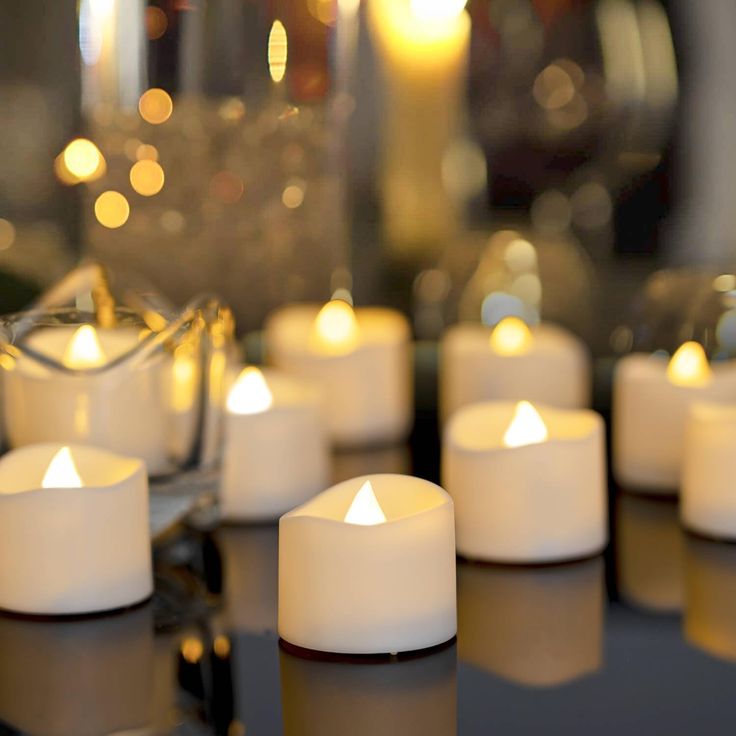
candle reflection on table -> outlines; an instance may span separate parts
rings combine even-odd
[[[140,729],[150,724],[153,717],[153,676],[154,648],[152,606],[148,604],[139,608],[103,617],[72,620],[40,620],[0,617],[0,719],[25,733],[43,734],[47,736],[82,736]]]
[[[421,656],[395,660],[366,658],[340,659],[322,659],[304,658],[282,648],[280,654],[282,709],[285,736],[376,736],[406,736],[411,733],[426,736],[452,736],[457,733],[456,646],[450,645]]]
[[[590,560],[550,567],[516,567],[462,563],[458,565],[458,653],[460,661],[491,672],[512,682],[531,687],[553,687],[596,672],[602,666],[604,614],[604,565],[599,557]]]
[[[736,546],[694,537],[687,535],[685,545],[685,615],[683,620],[684,636],[690,644],[716,657],[736,662]]]
[[[631,604],[656,613],[674,613],[683,609],[683,550],[685,534],[680,526],[677,503],[671,499],[649,497],[623,493],[618,496],[616,511],[616,543],[618,586],[621,597]]]

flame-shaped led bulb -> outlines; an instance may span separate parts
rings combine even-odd
[[[311,337],[311,343],[313,348],[320,352],[336,355],[349,353],[357,346],[359,335],[359,328],[354,310],[350,304],[340,299],[334,299],[329,302],[320,310],[314,322]]]
[[[273,405],[273,396],[261,371],[257,367],[249,366],[243,369],[229,392],[227,400],[227,410],[235,414],[255,414],[265,412]]]
[[[510,316],[501,320],[491,332],[490,345],[494,352],[503,356],[512,356],[524,354],[531,348],[534,338],[527,324],[518,317]]]
[[[667,378],[673,384],[683,386],[704,386],[710,381],[712,372],[703,347],[698,342],[688,341],[681,345],[671,358],[667,368]]]
[[[83,484],[73,459],[69,446],[64,446],[56,453],[50,462],[42,481],[42,488],[80,488]]]
[[[527,401],[519,401],[516,406],[514,415],[503,437],[503,445],[507,447],[517,447],[544,442],[548,437],[548,431],[541,416],[532,404]]]
[[[345,523],[366,526],[380,524],[386,522],[386,517],[375,495],[374,490],[370,481],[366,481],[356,494],[344,518]]]

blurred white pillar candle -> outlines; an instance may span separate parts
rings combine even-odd
[[[411,345],[409,324],[398,311],[382,308],[353,308],[346,302],[334,299],[321,309],[315,305],[290,305],[279,310],[268,319],[266,326],[266,340],[269,359],[274,365],[311,381],[322,389],[329,434],[335,443],[342,446],[357,446],[400,441],[407,436],[411,425],[413,406]]]
[[[220,495],[222,517],[233,520],[275,520],[282,514],[300,504],[324,488],[329,475],[329,449],[317,392],[300,382],[273,371],[261,372],[257,367],[245,367],[231,389],[226,404],[222,477]]]
[[[443,485],[452,496],[455,506],[458,554],[468,558],[513,563],[549,562],[583,557],[599,552],[607,542],[607,514],[604,427],[600,416],[589,410],[565,410],[537,407],[525,401],[517,403],[491,402],[473,405],[460,410],[451,419],[444,433],[442,463]]]
[[[440,404],[441,416],[445,421],[458,409],[466,405],[482,401],[511,401],[526,400],[563,408],[581,408],[589,404],[591,387],[590,362],[588,351],[579,339],[564,329],[550,324],[543,324],[530,329],[520,318],[506,317],[493,328],[473,323],[463,323],[450,327],[441,341],[440,386]]]
[[[282,517],[279,526],[279,635],[297,647],[333,653],[375,654],[411,651],[431,647],[450,640],[456,632],[455,549],[452,499],[439,487],[424,480],[402,475],[373,475],[342,482]]]
[[[686,527],[700,534],[728,540],[736,540],[736,405],[694,404],[691,409],[687,426],[684,452],[680,510],[681,520]]]
[[[668,361],[655,355],[633,354],[620,359],[615,370],[613,397],[613,465],[617,481],[628,490],[664,493],[677,493],[680,484],[686,422],[690,406],[697,401],[736,401],[736,362],[710,366],[701,345],[694,342],[685,342]]]
[[[0,609],[29,614],[48,615],[79,614],[110,610],[132,605],[151,597],[153,586],[148,517],[148,484],[144,466],[140,460],[122,457],[94,447],[75,445],[68,447],[52,444],[40,444],[13,450],[0,459],[0,558],[6,562],[0,566]]]
[[[4,418],[9,444],[14,447],[43,442],[78,443],[90,444],[144,460],[150,474],[161,474],[172,469],[168,456],[166,419],[162,396],[166,394],[163,367],[163,354],[151,355],[140,363],[131,363],[124,358],[139,344],[138,331],[131,328],[97,329],[90,324],[75,328],[63,326],[36,330],[25,341],[29,348],[63,366],[66,370],[53,369],[22,353],[5,374]]]

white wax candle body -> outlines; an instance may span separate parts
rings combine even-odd
[[[317,305],[292,305],[280,309],[269,318],[266,325],[266,341],[269,360],[276,366],[312,382],[322,391],[329,434],[335,443],[342,446],[356,446],[400,441],[408,435],[412,419],[412,369],[410,331],[405,318],[394,310],[378,308],[359,308],[355,310],[359,331],[358,344],[352,351],[339,355],[324,353],[315,348],[311,339],[314,323],[320,309]]]
[[[279,526],[279,634],[285,640],[300,647],[327,652],[372,654],[410,651],[438,645],[454,637],[456,630],[455,548],[452,500],[441,488],[417,478],[395,475],[373,475],[342,482],[281,518]],[[388,521],[366,526],[343,521],[356,493],[369,480]]]
[[[274,371],[264,371],[264,377],[273,398],[273,405],[264,411],[251,414],[238,414],[228,410],[225,415],[223,465],[220,497],[222,517],[233,520],[273,520],[313,496],[324,488],[329,476],[329,448],[318,392],[303,383],[292,380]]]
[[[578,338],[562,328],[547,323],[531,329],[533,341],[528,350],[517,355],[499,355],[490,345],[491,328],[480,324],[464,323],[450,327],[442,338],[440,372],[440,412],[445,422],[458,408],[481,401],[511,401],[526,400],[568,409],[585,407],[589,404],[591,388],[590,361],[586,348]]]
[[[169,457],[167,417],[163,407],[167,386],[164,369],[171,366],[160,353],[133,368],[126,363],[92,371],[70,374],[48,368],[29,358],[21,357],[13,369],[5,374],[4,420],[9,444],[13,447],[45,442],[85,443],[144,460],[150,474],[162,474],[173,469]],[[60,363],[75,328],[59,327],[39,330],[29,335],[28,346]],[[99,342],[109,363],[134,349],[138,343],[137,331],[132,329],[97,329]]]
[[[515,404],[501,402],[488,402],[467,407],[455,413],[445,431],[442,455],[442,483],[454,500],[458,554],[468,558],[513,563],[537,563],[579,558],[600,552],[607,542],[607,513],[604,431],[602,419],[590,410],[567,411],[537,406],[549,434],[548,441],[517,447],[504,447],[502,438],[514,415]]]
[[[686,422],[691,405],[695,402],[736,400],[736,370],[732,364],[713,365],[711,379],[705,385],[687,386],[672,384],[667,377],[667,358],[633,353],[619,360],[614,375],[613,408],[613,466],[617,482],[628,490],[676,494],[680,484]]]
[[[72,444],[71,452],[84,484],[82,488],[41,488],[42,476],[61,445],[42,444],[29,446],[12,451],[0,459],[0,558],[7,562],[0,567],[0,609],[39,615],[79,614],[110,610],[141,602],[152,595],[153,585],[148,515],[148,485],[144,466],[139,460],[121,457],[100,449]]]
[[[697,404],[692,407],[687,427],[684,455],[680,510],[681,520],[686,527],[703,535],[732,540],[736,538],[736,405],[721,406],[706,404]]]

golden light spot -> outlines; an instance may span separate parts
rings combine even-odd
[[[4,353],[0,355],[0,368],[6,371],[11,371],[15,369],[16,360],[10,354]]]
[[[423,22],[438,23],[446,23],[458,17],[462,12],[468,0],[410,0],[410,6],[411,12],[415,19]]]
[[[84,324],[77,329],[67,345],[63,357],[63,364],[67,367],[77,369],[83,369],[100,367],[106,363],[106,357],[98,338],[97,332],[92,325]]]
[[[376,525],[387,522],[386,517],[375,495],[374,490],[370,481],[366,481],[357,492],[344,518],[345,523],[366,526]]]
[[[342,300],[331,300],[321,309],[314,322],[310,342],[312,347],[317,351],[334,355],[345,354],[354,350],[358,343],[359,335],[359,328],[354,310],[351,305]]]
[[[288,55],[288,44],[286,31],[284,26],[280,20],[275,20],[270,30],[268,42],[268,63],[270,76],[274,82],[278,83],[282,81],[285,75]]]
[[[147,122],[151,124],[161,124],[168,120],[173,111],[173,102],[170,96],[165,90],[158,88],[151,88],[144,92],[140,98],[138,107],[141,117]]]
[[[210,195],[226,204],[233,204],[240,200],[244,192],[244,184],[242,178],[230,171],[224,170],[215,174],[210,181],[209,186]]]
[[[537,103],[546,110],[555,110],[563,107],[572,101],[576,93],[575,86],[572,78],[568,72],[558,64],[554,63],[548,66],[536,77],[533,87],[533,95]]]
[[[303,183],[292,183],[287,185],[282,194],[282,202],[288,209],[295,209],[301,206],[304,200],[305,193]]]
[[[204,647],[202,641],[195,637],[187,637],[182,642],[180,648],[181,654],[185,661],[191,664],[197,664],[202,658],[204,651]]]
[[[720,292],[727,292],[736,289],[736,275],[728,273],[724,273],[715,278],[712,283],[713,289]]]
[[[214,638],[213,647],[215,653],[219,658],[224,659],[228,657],[231,649],[230,641],[226,635],[219,635]]]
[[[13,224],[6,219],[0,218],[0,250],[7,250],[13,245],[16,235],[16,230]]]
[[[153,196],[162,190],[165,179],[163,168],[156,162],[151,160],[141,160],[134,164],[131,168],[129,177],[132,188],[139,194],[143,196]]]
[[[135,151],[134,158],[138,161],[147,160],[154,161],[158,161],[159,155],[157,148],[155,146],[148,144],[140,144]]]
[[[83,484],[73,459],[70,448],[65,446],[58,451],[51,460],[42,480],[41,488],[81,488]]]
[[[687,341],[681,345],[673,355],[667,367],[667,378],[674,385],[695,387],[707,385],[711,378],[712,372],[703,347],[695,341]]]
[[[273,396],[261,371],[252,365],[243,369],[229,392],[227,400],[227,409],[232,413],[242,415],[263,413],[273,405]]]
[[[532,334],[525,322],[518,317],[510,316],[501,320],[491,332],[490,345],[494,352],[503,356],[514,356],[524,354],[532,347],[534,339]]]
[[[125,224],[128,219],[130,212],[130,208],[127,199],[120,193],[112,190],[108,190],[99,195],[96,200],[94,206],[95,215],[98,221],[104,226],[112,229],[120,227]]]
[[[519,401],[516,406],[513,418],[503,437],[503,446],[512,448],[541,443],[548,439],[547,428],[542,418],[534,406],[529,401]]]
[[[338,3],[333,0],[307,0],[307,7],[310,14],[317,20],[325,25],[331,26],[336,22],[337,8]]]
[[[88,140],[83,138],[77,138],[69,143],[65,148],[62,154],[63,159],[63,163],[68,172],[79,181],[86,181],[91,179],[97,172],[103,159],[101,153],[95,144]]]
[[[148,6],[145,10],[145,23],[147,35],[149,40],[156,40],[162,37],[166,32],[168,25],[168,20],[166,15],[162,9],[154,6]]]

